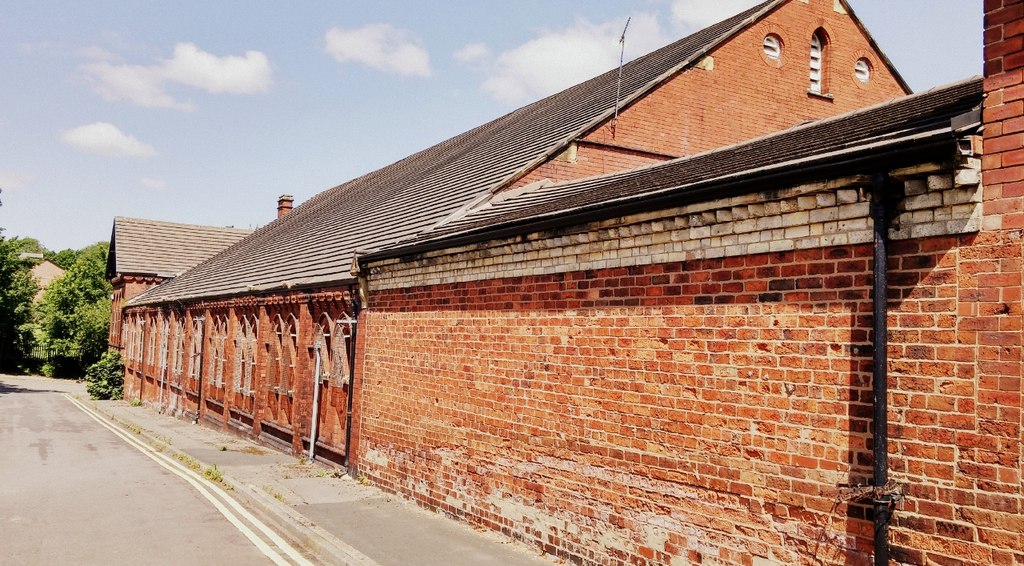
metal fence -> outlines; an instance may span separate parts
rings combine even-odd
[[[33,361],[39,364],[51,363],[57,360],[74,360],[80,363],[82,358],[82,351],[80,347],[47,347],[43,345],[36,345],[29,354],[28,358]]]

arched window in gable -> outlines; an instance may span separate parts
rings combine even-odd
[[[809,89],[811,93],[822,95],[828,93],[828,66],[829,44],[828,37],[824,29],[819,28],[812,34],[810,50],[810,67],[809,72],[810,84]]]

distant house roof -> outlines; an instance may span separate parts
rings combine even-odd
[[[887,160],[898,163],[910,152],[920,152],[940,145],[949,149],[959,131],[978,127],[983,96],[982,79],[974,78],[857,111],[801,125],[729,147],[634,170],[555,184],[538,184],[511,192],[419,238],[364,256],[365,260],[380,259],[453,246],[503,235],[548,228],[630,211],[650,210],[653,198],[666,207],[771,188],[773,183],[802,182],[801,177],[824,178],[865,171],[865,159],[883,171]]]
[[[107,278],[125,274],[167,277],[176,276],[229,247],[250,234],[253,230],[185,224],[125,217],[115,217],[107,262]]]
[[[129,305],[233,295],[295,286],[312,287],[351,282],[349,267],[356,251],[380,249],[418,236],[509,185],[612,117],[617,106],[625,108],[677,74],[698,64],[705,55],[790,0],[769,0],[626,64],[622,71],[621,96],[617,104],[617,70],[613,70],[517,110],[380,169],[323,192],[253,234],[240,243],[173,280],[129,301]],[[892,74],[904,85],[894,68]]]

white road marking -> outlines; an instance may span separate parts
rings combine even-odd
[[[205,481],[197,473],[166,455],[156,451],[153,447],[133,437],[109,423],[98,413],[70,395],[65,393],[65,397],[89,416],[147,456],[194,487],[203,496],[264,554],[276,564],[286,566],[291,564],[279,553],[262,539],[240,520],[238,514],[254,526],[271,540],[275,545],[292,559],[295,564],[302,566],[314,566],[311,562],[301,555],[298,551],[221,489]],[[221,500],[231,506],[235,513],[228,509]],[[210,490],[217,492],[216,497]]]

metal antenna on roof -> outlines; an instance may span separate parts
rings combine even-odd
[[[620,62],[618,70],[617,90],[616,95],[614,114],[611,126],[612,136],[614,139],[621,97],[622,76],[622,72],[624,61],[624,55],[625,37],[632,16],[628,17],[619,41],[620,47]]]

